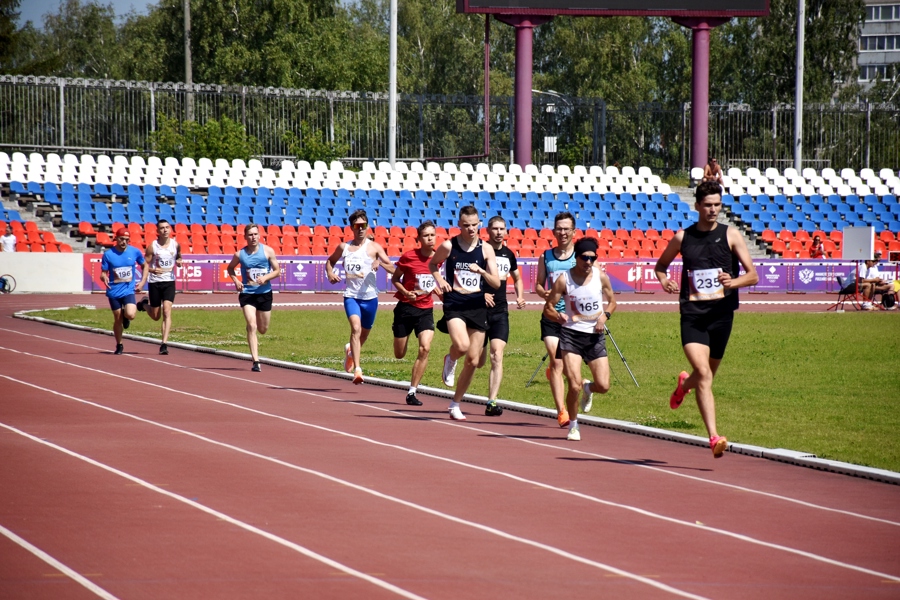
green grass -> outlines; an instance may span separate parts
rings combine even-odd
[[[900,373],[896,356],[900,355],[900,328],[896,314],[866,314],[801,313],[767,314],[738,312],[729,347],[714,384],[719,431],[735,442],[810,452],[820,457],[900,471],[900,409]],[[677,372],[688,367],[680,346],[677,313],[631,313],[619,311],[609,325],[641,387],[636,388],[611,344],[612,390],[605,396],[596,396],[591,414],[699,435],[706,435],[692,394],[677,413],[667,407]],[[342,350],[349,334],[343,311],[276,310],[269,333],[261,338],[261,355],[339,370],[342,366]],[[511,312],[511,339],[507,349],[501,398],[549,407],[553,406],[546,379],[541,371],[530,388],[524,386],[545,353],[539,337],[538,312]],[[237,310],[179,310],[175,314],[171,340],[247,352],[242,314]],[[367,375],[407,381],[416,350],[412,348],[403,361],[392,358],[391,311],[382,309],[363,352],[363,366]],[[94,327],[111,328],[111,316],[107,310],[75,309],[40,313],[45,317]],[[423,384],[440,386],[441,359],[449,344],[449,337],[437,333]],[[159,325],[140,314],[128,332],[159,337]],[[487,395],[487,367],[477,373],[470,392]]]

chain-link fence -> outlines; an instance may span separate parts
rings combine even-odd
[[[387,159],[388,101],[387,94],[119,81],[10,76],[0,76],[0,148],[5,151],[134,154],[150,154],[149,135],[157,129],[158,114],[179,120],[191,117],[201,122],[226,116],[241,123],[262,144],[264,161],[271,164],[290,156],[283,134],[298,131],[304,120],[312,131],[323,131],[323,139],[349,146],[346,164],[357,165],[362,161]],[[648,166],[660,175],[688,169],[690,163],[690,105],[667,107],[659,105],[613,106],[598,98],[575,98],[542,91],[533,95],[533,164]],[[397,156],[401,161],[470,157],[471,161],[510,162],[513,158],[514,105],[512,97],[491,97],[489,115],[489,149],[485,158],[484,98],[474,96],[400,95],[398,103]],[[804,167],[900,168],[900,107],[865,105],[806,106],[803,121]],[[789,105],[758,109],[740,105],[723,105],[710,108],[709,149],[727,167],[792,167],[793,108]]]

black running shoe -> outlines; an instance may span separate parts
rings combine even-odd
[[[137,303],[137,310],[141,312],[145,312],[146,311],[146,307],[150,301],[146,298],[145,298],[143,299]]]
[[[124,318],[123,319],[123,329],[128,329],[130,326],[130,320],[126,317]]]
[[[162,355],[167,355],[169,354],[167,345],[168,344],[164,343],[160,346],[159,350],[159,354]]]
[[[122,355],[124,351],[124,347],[123,344],[117,344],[116,347],[114,354],[117,355]]]
[[[256,372],[261,372],[260,362],[256,361],[253,364],[251,371]]]
[[[406,396],[406,401],[407,405],[414,406],[420,406],[424,404],[419,400],[413,391]]]
[[[485,414],[487,416],[498,416],[502,415],[503,411],[502,407],[499,406],[496,402],[492,401],[486,405]]]

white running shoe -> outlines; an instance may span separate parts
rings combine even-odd
[[[444,384],[449,387],[453,387],[454,385],[456,361],[451,360],[448,353],[444,358],[442,376]]]
[[[345,344],[345,353],[344,368],[346,372],[350,373],[354,371],[354,365],[350,343]]]
[[[581,441],[580,430],[577,425],[570,428],[567,437],[567,441]]]
[[[592,397],[593,393],[590,389],[592,382],[586,379],[583,384],[583,393],[582,393],[580,405],[582,413],[586,413],[590,411],[592,407]]]
[[[449,409],[450,418],[453,420],[463,421],[467,419],[461,411],[459,407],[454,407]]]

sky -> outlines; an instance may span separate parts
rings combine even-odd
[[[18,24],[22,25],[29,20],[38,28],[42,27],[44,13],[58,12],[60,0],[22,0],[19,8],[20,16]],[[157,0],[100,0],[101,5],[111,4],[117,17],[122,17],[133,9],[140,14],[146,14],[148,5],[155,4]]]

